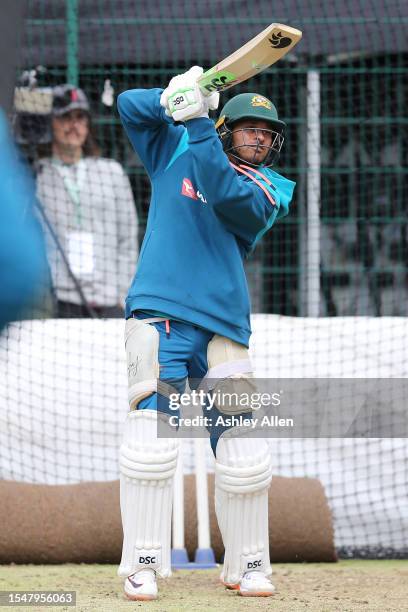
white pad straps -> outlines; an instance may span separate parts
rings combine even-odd
[[[214,391],[220,399],[215,403],[218,409],[222,414],[235,415],[246,412],[251,412],[251,406],[243,407],[239,401],[233,402],[229,398],[240,398],[243,394],[250,395],[256,391],[256,387],[248,351],[245,346],[223,336],[215,335],[208,344],[207,353],[208,371],[199,387],[206,392]]]
[[[171,438],[157,438],[157,420],[162,417],[155,411],[147,410],[129,412],[125,425],[124,440],[120,450],[120,501],[124,536],[121,562],[118,572],[119,576],[126,577],[143,568],[155,569],[163,578],[171,574],[170,548],[172,499],[173,495],[173,477],[176,469],[178,450],[178,440]]]
[[[241,437],[245,433],[241,430],[238,438],[236,430],[232,429],[221,436],[217,446],[215,493],[215,503],[217,516],[225,548],[224,567],[224,581],[230,583],[237,583],[246,571],[257,570],[261,571],[267,576],[271,574],[269,555],[268,510],[268,491],[272,478],[270,449],[265,439]]]

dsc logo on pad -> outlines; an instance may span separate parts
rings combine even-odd
[[[142,564],[148,565],[151,564],[156,563],[156,557],[152,556],[140,556],[139,559],[139,563]]]
[[[246,567],[246,571],[255,570],[262,568],[263,564],[263,560],[261,555],[261,558],[258,554],[256,555],[250,555],[246,558],[245,563]]]

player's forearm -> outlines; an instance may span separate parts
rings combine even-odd
[[[188,132],[189,148],[193,157],[195,165],[195,169],[200,178],[202,190],[205,192],[212,206],[220,205],[227,202],[232,204],[235,198],[242,197],[241,189],[241,185],[224,152],[220,143],[212,120],[204,118],[190,120],[186,122],[186,127]]]
[[[143,89],[123,92],[118,99],[118,110],[126,132],[133,147],[141,159],[150,177],[165,168],[179,141],[183,128],[175,125],[172,119],[165,115],[165,111],[160,105],[161,89]]]
[[[257,235],[267,224],[270,216],[273,212],[272,207],[261,190],[239,179],[230,164],[227,157],[223,151],[211,120],[201,119],[186,121],[186,126],[189,133],[189,146],[195,161],[196,170],[200,178],[200,186],[207,200],[227,229],[246,242],[251,244]]]
[[[145,128],[158,126],[164,122],[172,124],[173,120],[165,114],[164,108],[160,105],[160,96],[163,90],[156,88],[150,89],[138,89],[128,90],[119,94],[117,103],[119,113],[123,123],[131,126]]]

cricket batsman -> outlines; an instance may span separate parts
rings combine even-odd
[[[243,262],[275,221],[287,214],[295,184],[270,168],[278,157],[283,143],[285,126],[271,101],[262,95],[246,93],[235,96],[224,107],[216,124],[209,118],[209,111],[218,108],[220,94],[202,95],[197,84],[203,68],[196,66],[173,78],[166,89],[129,90],[119,95],[118,108],[127,135],[143,163],[153,187],[146,231],[135,276],[127,296],[125,337],[128,369],[130,411],[127,416],[120,454],[121,487],[120,500],[124,536],[122,556],[118,574],[125,579],[124,589],[127,597],[134,600],[157,599],[156,575],[167,578],[171,574],[170,551],[173,483],[178,451],[177,436],[157,437],[158,422],[169,410],[167,401],[160,401],[163,386],[182,389],[188,380],[208,377],[223,384],[238,379],[251,387],[252,372],[248,352],[250,333],[250,304]],[[216,461],[215,506],[225,550],[222,580],[226,587],[236,589],[241,596],[270,596],[275,589],[270,580],[268,521],[268,491],[272,477],[270,451],[266,440],[248,438],[231,429],[209,432]],[[217,410],[228,415],[244,414],[241,406],[217,406]]]

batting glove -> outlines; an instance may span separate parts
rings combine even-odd
[[[190,70],[185,73],[172,78],[168,86],[163,92],[160,99],[160,103],[166,110],[166,114],[174,119],[174,121],[183,122],[194,118],[203,117],[208,117],[209,110],[214,110],[218,108],[219,100],[219,93],[215,92],[207,97],[202,94],[197,83],[198,78],[203,74],[203,68],[194,65]]]

